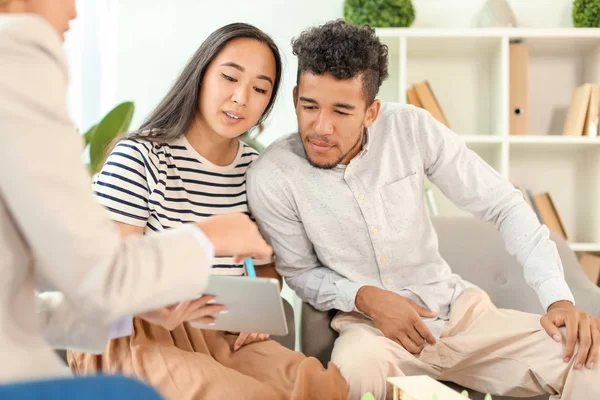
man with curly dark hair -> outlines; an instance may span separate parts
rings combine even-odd
[[[595,366],[600,348],[600,321],[576,308],[564,275],[557,249],[549,234],[515,187],[464,145],[461,138],[422,109],[408,105],[381,103],[376,97],[383,80],[387,77],[387,50],[371,28],[335,21],[305,31],[293,43],[293,51],[298,57],[298,82],[293,94],[300,132],[277,140],[250,168],[246,179],[250,210],[275,251],[278,271],[302,299],[320,310],[339,310],[331,325],[339,334],[331,357],[348,381],[351,400],[371,390],[379,400],[390,394],[385,377],[424,374],[485,392],[523,397],[546,393],[562,399],[600,398],[599,371]],[[439,253],[437,236],[427,211],[423,195],[425,177],[440,188],[457,206],[497,225],[508,250],[523,264],[526,281],[536,292],[546,312],[543,316],[496,308],[485,292],[456,275]],[[558,328],[566,325],[565,338]]]

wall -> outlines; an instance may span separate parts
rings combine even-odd
[[[414,27],[448,27],[452,28],[459,27],[463,28],[473,26],[474,20],[487,0],[413,0],[417,14]],[[507,0],[516,17],[518,26],[525,27],[545,28],[554,27],[572,27],[571,14],[573,0]]]
[[[294,85],[296,61],[290,50],[290,39],[308,26],[325,22],[340,15],[341,1],[306,0],[300,1],[272,0],[232,0],[221,2],[189,0],[165,1],[153,1],[125,0],[120,3],[119,28],[121,32],[118,50],[117,98],[121,100],[130,99],[136,101],[137,109],[134,124],[138,124],[166,92],[189,58],[205,38],[218,27],[234,21],[248,22],[262,29],[272,36],[283,53],[284,72],[282,90],[266,132],[264,139],[270,140],[278,135],[293,131],[296,127],[292,104],[291,89]]]
[[[210,32],[229,22],[240,21],[252,23],[271,35],[282,50],[284,58],[284,80],[280,97],[262,138],[263,142],[269,143],[277,137],[295,131],[296,125],[292,104],[291,91],[295,82],[296,61],[290,50],[290,40],[308,26],[319,24],[342,16],[343,0],[230,0],[223,2],[188,0],[167,1],[121,0],[119,4],[118,17],[119,36],[117,53],[116,82],[116,101],[133,100],[137,107],[134,123],[135,127],[166,92],[188,59]],[[414,27],[469,27],[486,0],[414,0],[417,16]],[[571,0],[509,0],[520,26],[535,27],[571,26],[570,13]]]

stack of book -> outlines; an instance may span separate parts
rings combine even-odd
[[[531,191],[521,185],[516,187],[522,192],[527,203],[532,207],[541,223],[545,224],[549,230],[557,234],[567,241],[567,235],[557,210],[548,192],[533,195]],[[600,255],[583,252],[579,258],[579,262],[582,269],[590,280],[596,285],[600,286]]]
[[[587,136],[594,137],[599,135],[600,115],[600,84],[587,83],[576,88],[572,95],[571,101],[565,122],[563,131],[563,135],[572,136]]]
[[[529,204],[536,214],[540,222],[548,227],[549,230],[561,236],[564,240],[568,240],[567,234],[559,214],[549,193],[547,192],[537,194],[533,194],[532,191],[521,185],[516,186],[522,193],[526,202]]]
[[[521,41],[510,42],[509,52],[509,104],[510,110],[509,131],[510,135],[522,135],[528,133],[529,76],[529,50],[527,44]],[[575,89],[572,95],[562,133],[567,136],[588,136],[592,137],[599,136],[600,114],[600,85],[595,83],[585,83]]]
[[[407,102],[417,107],[425,109],[436,119],[443,124],[449,127],[448,122],[434,94],[428,81],[423,81],[410,86],[407,90]]]

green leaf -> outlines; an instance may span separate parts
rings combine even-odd
[[[363,396],[361,400],[375,400],[375,399],[374,395],[370,392],[367,393]]]
[[[107,148],[112,141],[119,135],[128,131],[134,112],[134,104],[131,102],[125,102],[117,106],[104,117],[96,127],[90,139],[90,170],[94,173],[99,171],[105,158]]]
[[[91,140],[98,125],[96,124],[95,124],[84,134],[85,142],[86,146],[90,144]]]

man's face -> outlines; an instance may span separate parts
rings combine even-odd
[[[300,134],[308,160],[316,168],[330,169],[340,164],[347,164],[360,152],[365,129],[373,123],[379,110],[380,103],[376,100],[367,108],[363,89],[362,76],[358,76],[347,80],[338,80],[330,74],[316,75],[305,71],[300,77],[298,85],[294,90],[294,101]]]

